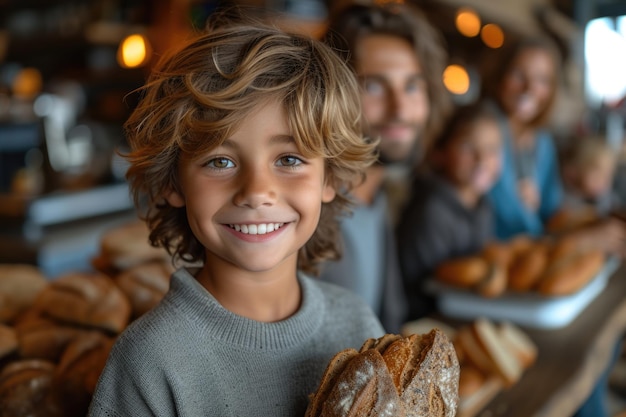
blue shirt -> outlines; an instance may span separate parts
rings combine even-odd
[[[531,150],[532,163],[528,174],[536,185],[540,196],[540,205],[537,211],[532,211],[525,206],[520,198],[518,191],[518,160],[515,156],[511,131],[506,121],[502,119],[499,124],[503,135],[502,162],[502,170],[499,178],[488,194],[494,214],[494,232],[499,239],[506,240],[518,234],[528,234],[532,236],[538,236],[544,233],[544,223],[554,214],[561,204],[563,192],[556,151],[550,133],[544,130],[538,130],[536,134],[534,149]]]

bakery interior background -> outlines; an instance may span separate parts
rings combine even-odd
[[[124,180],[125,165],[115,152],[124,146],[121,127],[137,99],[130,92],[142,84],[159,54],[204,21],[216,8],[231,3],[284,13],[279,24],[318,36],[323,32],[325,21],[345,1],[301,0],[242,0],[234,2],[207,0],[90,0],[56,1],[34,0],[0,0],[0,261],[37,263],[51,277],[70,269],[86,267],[85,262],[97,249],[97,232],[134,215]],[[457,103],[475,100],[480,86],[480,73],[510,38],[542,32],[556,40],[564,56],[563,85],[552,123],[556,133],[565,135],[583,122],[592,127],[605,130],[609,140],[621,141],[623,137],[626,88],[626,0],[414,0],[441,31],[449,49],[450,64],[443,77]]]

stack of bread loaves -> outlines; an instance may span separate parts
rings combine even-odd
[[[98,378],[116,337],[133,320],[146,312],[159,302],[168,289],[173,266],[167,259],[167,252],[152,247],[148,242],[148,231],[143,223],[132,223],[110,230],[101,238],[101,252],[93,263],[101,267],[89,272],[70,272],[51,280],[44,276],[37,267],[30,265],[10,264],[0,265],[0,415],[18,417],[84,417]]]
[[[524,234],[506,242],[493,242],[486,245],[481,252],[473,255],[452,259],[439,264],[435,271],[435,277],[437,281],[444,284],[471,290],[485,297],[498,297],[506,291],[517,292],[533,292],[546,296],[562,296],[577,292],[593,279],[601,270],[605,263],[605,254],[600,250],[584,248],[575,237],[532,239]]]

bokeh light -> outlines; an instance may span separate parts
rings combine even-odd
[[[481,33],[481,38],[484,43],[489,47],[495,49],[500,48],[504,43],[504,33],[500,26],[496,24],[491,23],[483,26]]]
[[[467,8],[460,8],[457,13],[455,20],[455,24],[458,31],[463,35],[469,37],[473,37],[477,36],[480,32],[481,24],[481,20],[477,13],[471,9]]]
[[[125,68],[133,68],[141,66],[148,62],[151,49],[148,40],[143,35],[137,34],[132,34],[121,41],[118,51],[117,58],[119,65]]]
[[[443,82],[446,87],[450,92],[454,94],[461,95],[467,93],[470,87],[470,79],[468,71],[462,66],[456,64],[452,64],[447,67],[444,71],[443,76]]]

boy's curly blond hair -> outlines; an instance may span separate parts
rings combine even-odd
[[[254,108],[270,99],[277,99],[285,106],[291,131],[301,152],[307,157],[324,157],[326,178],[334,187],[338,194],[332,202],[323,204],[318,228],[307,244],[299,252],[298,269],[315,274],[320,261],[339,258],[337,217],[350,208],[347,193],[356,180],[360,180],[366,168],[375,161],[375,143],[369,143],[362,137],[358,85],[350,69],[328,46],[305,36],[290,34],[259,23],[230,23],[219,27],[209,28],[160,61],[141,90],[142,98],[124,126],[130,150],[126,156],[130,164],[127,175],[135,203],[150,227],[150,240],[153,245],[165,247],[175,258],[190,262],[203,262],[205,257],[204,248],[189,228],[185,208],[174,208],[163,198],[172,190],[179,191],[178,165],[181,155],[202,154],[217,146],[233,133]]]

